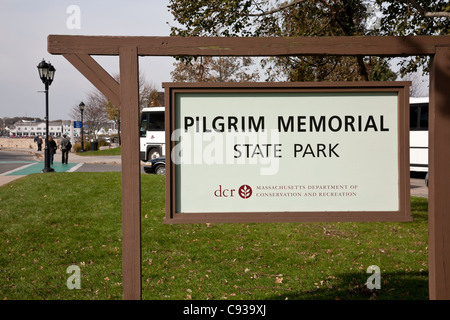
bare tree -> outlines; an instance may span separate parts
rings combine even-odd
[[[84,124],[88,124],[88,133],[91,138],[93,137],[95,132],[101,129],[105,122],[109,120],[114,121],[119,129],[119,145],[121,141],[120,136],[120,106],[114,106],[98,89],[94,89],[87,94],[83,116],[84,116]],[[140,72],[139,77],[139,105],[140,111],[145,107],[151,106],[152,94],[156,89],[154,85],[147,82],[144,75]],[[77,120],[81,118],[81,112],[78,106],[73,106],[71,112],[71,117]],[[118,83],[120,79],[118,74],[113,77]]]
[[[97,90],[93,90],[87,94],[87,98],[84,102],[85,106],[83,114],[83,125],[87,125],[88,127],[87,133],[89,138],[94,138],[96,131],[100,130],[104,123],[108,120],[107,115],[105,111],[105,107],[108,102],[104,95]],[[81,119],[81,112],[78,106],[74,106],[71,111],[71,115],[73,119]]]
[[[255,81],[259,81],[259,75],[257,71],[252,70],[253,60],[248,57],[237,58],[235,57],[199,57],[194,60],[182,60],[174,63],[175,68],[171,73],[173,81],[184,82],[232,82]]]
[[[429,78],[428,76],[423,74],[423,72],[419,70],[413,73],[410,73],[401,78],[401,80],[406,81],[411,81],[410,94],[411,97],[424,97],[429,95]]]
[[[450,12],[448,11],[429,11],[427,10],[415,0],[411,0],[407,1],[409,3],[418,11],[420,15],[424,17],[437,18],[441,17],[450,18]]]

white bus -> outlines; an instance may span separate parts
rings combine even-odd
[[[429,97],[417,98],[411,97],[410,100],[410,172],[428,172],[428,130],[429,108]]]
[[[164,156],[165,152],[165,126],[164,107],[152,107],[150,108],[145,108],[142,110],[140,122],[140,158],[142,161],[146,161]]]

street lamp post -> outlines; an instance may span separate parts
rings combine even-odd
[[[83,113],[85,105],[82,101],[79,105],[80,110],[81,114],[81,148],[80,152],[84,152],[84,135],[83,118]]]
[[[49,125],[48,107],[49,105],[48,93],[49,87],[53,80],[55,72],[55,68],[51,64],[46,62],[42,60],[37,67],[39,72],[39,75],[42,81],[45,85],[46,103],[46,128],[45,145],[44,154],[45,158],[44,160],[45,164],[44,168],[41,172],[53,172],[54,169],[50,167],[50,154],[49,143],[48,139],[49,133],[48,129]]]

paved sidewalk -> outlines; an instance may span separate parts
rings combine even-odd
[[[72,151],[69,155],[69,162],[74,163],[95,163],[116,164],[121,164],[121,156],[81,156],[74,153]],[[44,161],[44,151],[39,151],[27,149],[22,149],[2,148],[1,151],[6,151],[10,150],[11,151],[22,152],[34,155],[35,159],[38,161]],[[62,158],[62,154],[60,150],[58,150],[54,157],[54,163],[60,162],[61,164]]]
[[[71,152],[70,154],[69,152],[69,163],[87,163],[108,164],[120,164],[121,162],[121,156],[81,156]],[[59,162],[61,163],[62,159],[62,154],[60,150],[58,150],[54,157],[54,163]],[[45,152],[41,151],[40,152],[36,151],[36,153],[39,158],[43,160],[44,158],[44,153]]]
[[[0,186],[5,185],[11,182],[20,178],[24,177],[25,176],[14,175],[12,176],[0,176]]]
[[[423,179],[410,178],[410,191],[412,196],[424,197],[428,198],[428,188],[425,184],[425,180]]]
[[[86,163],[89,164],[115,164],[119,165],[121,162],[121,156],[80,156],[74,153],[70,153],[67,166],[62,164],[62,154],[59,149],[54,156],[54,163],[50,166],[55,169],[55,172],[68,172],[73,171],[81,165]],[[1,151],[8,151],[21,152],[33,155],[35,161],[14,170],[5,174],[0,175],[0,186],[25,176],[29,174],[41,172],[44,167],[44,151],[40,151],[27,149],[2,148]]]

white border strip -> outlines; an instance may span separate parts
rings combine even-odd
[[[80,163],[78,164],[66,171],[67,172],[74,172],[80,168],[84,163]]]

